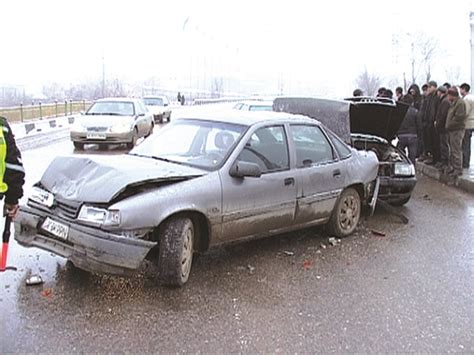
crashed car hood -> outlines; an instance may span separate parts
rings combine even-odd
[[[81,156],[57,157],[48,167],[41,180],[41,185],[61,199],[84,202],[105,203],[110,202],[128,187],[146,184],[187,180],[196,177],[206,175],[206,171],[199,169],[153,159],[129,155],[121,156]]]
[[[365,97],[351,98],[343,100],[302,97],[279,97],[274,100],[273,107],[274,111],[280,111],[295,114],[302,114],[318,120],[348,143],[350,142],[350,133],[356,133],[369,134],[384,138],[389,141],[393,139],[401,124],[408,109],[408,105],[394,101],[390,99],[382,99]]]
[[[376,100],[372,98],[352,98],[346,99],[352,102],[350,109],[350,118],[351,132],[356,133],[369,134],[384,138],[389,141],[394,138],[403,121],[409,106],[405,104],[391,100]]]

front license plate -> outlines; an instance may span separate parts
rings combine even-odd
[[[68,236],[69,228],[68,226],[62,223],[53,220],[48,217],[43,223],[41,227],[44,230],[61,239],[66,240]]]
[[[98,133],[87,133],[87,139],[98,139],[105,140],[106,138],[106,134]]]

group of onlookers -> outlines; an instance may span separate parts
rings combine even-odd
[[[470,95],[470,85],[465,83],[457,87],[446,83],[439,87],[435,81],[431,81],[421,87],[416,84],[412,84],[405,95],[401,87],[397,87],[395,91],[395,99],[392,91],[383,87],[378,90],[377,97],[384,97],[391,98],[409,105],[405,118],[398,132],[399,146],[402,150],[407,149],[409,158],[412,162],[419,161],[432,165],[441,170],[450,177],[456,177],[462,174],[462,168],[470,168],[471,139],[474,128],[474,96]],[[352,95],[356,96],[363,96],[363,92],[357,88]]]

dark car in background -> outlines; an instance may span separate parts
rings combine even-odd
[[[415,168],[404,152],[391,143],[395,137],[408,109],[408,105],[386,98],[362,97],[349,98],[344,100],[335,100],[316,98],[288,97],[281,97],[274,100],[274,110],[297,114],[302,114],[320,121],[344,140],[358,150],[367,150],[376,152],[379,162],[379,170],[378,175],[380,182],[379,198],[391,204],[400,206],[405,204],[410,200],[412,192],[416,184]]]

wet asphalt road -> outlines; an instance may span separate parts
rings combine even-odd
[[[407,226],[383,210],[377,210],[375,216],[363,222],[357,233],[335,246],[329,246],[324,230],[312,229],[210,251],[195,260],[190,281],[183,289],[168,289],[155,284],[151,270],[131,278],[93,275],[74,269],[61,258],[37,249],[26,249],[11,241],[9,263],[18,267],[18,271],[0,274],[0,352],[136,352],[140,351],[191,352],[367,352],[423,351],[428,352],[474,352],[474,275],[474,197],[421,176],[412,200],[402,210],[411,220]],[[73,153],[72,143],[65,141],[57,144],[23,153],[29,185],[36,181],[54,155]],[[25,279],[32,274],[40,274],[46,282],[40,286],[25,286]],[[102,153],[93,148],[92,154],[121,154],[121,149]],[[386,236],[376,236],[370,230],[382,231]]]

